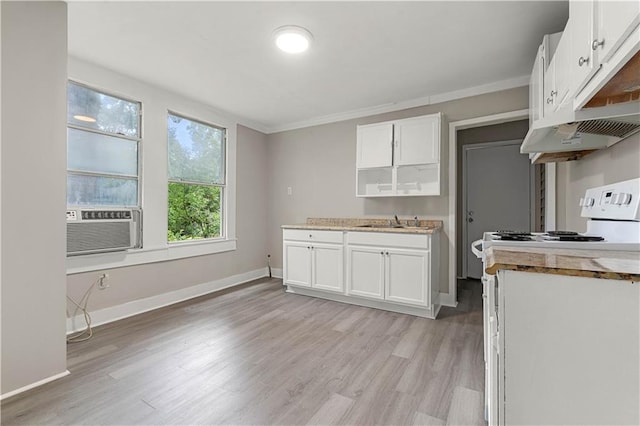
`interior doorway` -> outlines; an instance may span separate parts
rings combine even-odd
[[[485,231],[500,230],[528,231],[532,229],[532,168],[528,156],[520,154],[520,146],[523,140],[516,140],[464,145],[462,150],[463,156],[463,221],[463,232],[466,260],[463,266],[463,275],[469,278],[482,278],[482,262],[470,250],[471,242],[480,239]]]
[[[455,142],[454,160],[456,165],[455,188],[455,264],[450,266],[455,268],[455,278],[467,278],[467,255],[470,250],[466,242],[467,236],[466,229],[468,214],[465,208],[465,201],[463,196],[465,192],[465,168],[463,164],[465,153],[465,147],[488,145],[501,142],[522,140],[526,136],[529,126],[527,114],[523,114],[519,117],[515,116],[507,121],[487,122],[486,118],[474,123],[472,120],[469,124],[463,122],[461,126],[455,128]],[[531,213],[532,219],[529,230],[538,230],[538,221],[534,213],[539,207],[536,194],[533,193],[531,203],[532,212]],[[529,161],[528,155],[521,155],[523,161]],[[533,182],[532,187],[536,192],[537,182]],[[541,166],[535,166],[533,170],[538,171]],[[481,195],[486,190],[482,189],[479,193]],[[484,229],[481,231],[489,231],[494,229]]]

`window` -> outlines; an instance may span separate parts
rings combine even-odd
[[[141,112],[141,104],[103,93],[70,81],[67,90],[67,129],[67,205],[116,206],[132,207],[139,206],[139,152]]]
[[[226,129],[169,113],[168,118],[168,227],[167,238],[171,242],[223,237],[223,204],[226,185],[225,157]]]

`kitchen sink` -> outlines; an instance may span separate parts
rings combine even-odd
[[[356,227],[369,228],[407,228],[407,226],[406,225],[398,224],[367,224],[363,225],[359,225]]]

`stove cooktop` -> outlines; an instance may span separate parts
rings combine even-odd
[[[602,236],[586,235],[580,234],[574,231],[551,231],[544,233],[532,233],[524,231],[505,231],[503,230],[492,233],[491,240],[514,241],[563,241],[592,242],[603,241],[605,240]]]

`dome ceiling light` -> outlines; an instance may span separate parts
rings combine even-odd
[[[313,39],[312,34],[306,29],[298,26],[290,25],[283,26],[276,29],[273,34],[274,40],[278,48],[285,52],[293,54],[302,53],[308,49]]]

